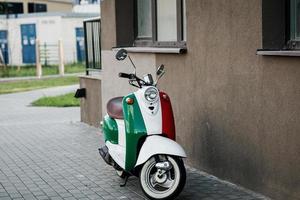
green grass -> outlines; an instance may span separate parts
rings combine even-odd
[[[80,106],[80,100],[75,98],[74,95],[74,93],[70,93],[62,95],[49,97],[43,97],[31,103],[34,106],[54,107],[73,107]]]
[[[69,76],[67,77],[52,78],[44,79],[26,80],[10,82],[1,82],[0,85],[0,94],[12,93],[17,92],[28,91],[38,89],[53,87],[59,86],[63,86],[77,84],[79,83],[78,77],[74,76]]]
[[[6,68],[2,67],[0,67],[0,78],[11,77],[18,77],[35,76],[36,74],[36,67],[32,65],[27,65],[29,66],[24,66],[17,68],[19,67],[13,66],[7,66]],[[81,63],[75,63],[73,64],[66,64],[65,67],[65,73],[80,73],[85,71],[85,68],[83,64]],[[42,68],[42,72],[43,76],[48,75],[54,75],[59,73],[58,70],[58,66],[54,65],[50,66],[43,66]]]

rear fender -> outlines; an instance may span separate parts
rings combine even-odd
[[[102,129],[104,136],[105,142],[108,141],[112,143],[113,144],[118,144],[118,126],[115,119],[112,118],[107,115],[106,115],[102,123]]]
[[[184,150],[179,144],[172,140],[165,137],[160,136],[156,135],[152,135],[152,136],[147,137],[144,143],[141,148],[135,167],[136,167],[144,163],[150,158],[155,155],[162,155],[160,154],[167,155],[171,155],[185,158],[186,157],[187,157],[185,152]]]

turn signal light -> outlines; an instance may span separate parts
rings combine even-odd
[[[127,97],[126,102],[128,105],[132,105],[134,103],[134,99],[130,98],[128,98]]]
[[[168,96],[165,94],[162,95],[163,99],[168,100]]]

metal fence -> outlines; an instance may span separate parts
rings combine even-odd
[[[85,51],[86,57],[85,55],[86,61],[86,74],[88,75],[90,71],[100,70],[101,68],[101,22],[100,17],[96,18],[90,19],[84,21],[84,27],[85,47]]]
[[[58,44],[51,43],[53,44],[47,43],[43,43],[39,45],[40,55],[40,61],[42,65],[46,66],[54,64],[58,64],[59,62],[59,53]]]

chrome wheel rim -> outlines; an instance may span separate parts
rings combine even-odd
[[[147,168],[145,172],[145,183],[147,187],[151,192],[152,193],[158,195],[166,195],[173,192],[176,188],[178,186],[179,180],[179,169],[176,163],[172,158],[164,156],[160,156],[160,161],[164,161],[168,160],[171,164],[172,167],[168,170],[162,172],[158,169],[155,167],[156,163],[155,159],[152,159],[151,162]]]

